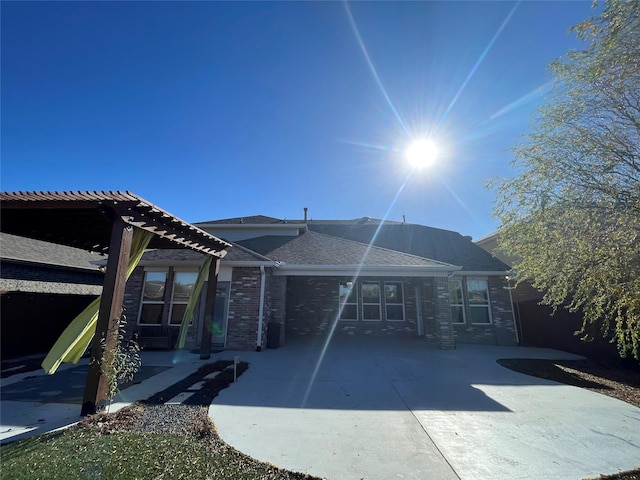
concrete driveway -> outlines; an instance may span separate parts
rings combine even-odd
[[[418,339],[394,340],[351,338],[335,340],[325,351],[321,344],[297,341],[277,350],[243,355],[252,365],[239,381],[222,392],[210,407],[210,413],[224,441],[253,457],[286,468],[336,480],[363,479],[578,479],[640,467],[640,408],[590,391],[516,373],[496,364],[498,358],[577,358],[567,353],[542,349],[459,345],[456,351],[442,351]]]

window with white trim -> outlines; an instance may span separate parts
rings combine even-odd
[[[486,279],[467,278],[467,292],[471,322],[474,324],[490,324],[491,322],[490,308],[488,288],[488,283]]]
[[[164,299],[167,275],[167,272],[153,271],[145,271],[141,305],[139,317],[139,324],[144,325],[160,325],[162,321],[162,312],[164,304]]]
[[[385,282],[385,301],[386,319],[389,321],[404,321],[405,317],[404,306],[403,285],[402,282]]]
[[[449,290],[451,313],[453,323],[458,323],[463,324],[465,322],[464,296],[462,279],[449,279]]]
[[[175,272],[171,300],[169,322],[170,325],[179,326],[181,323],[188,303],[194,290],[197,277],[197,272]],[[190,324],[192,323],[192,319],[190,319]]]
[[[361,284],[361,289],[362,311],[364,321],[381,321],[381,301],[380,282],[367,282],[363,281]]]
[[[351,281],[340,281],[339,286],[339,304],[340,320],[351,320],[355,321],[358,320],[357,288],[355,282]]]

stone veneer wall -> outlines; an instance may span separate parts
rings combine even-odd
[[[286,336],[324,336],[328,334],[337,318],[338,310],[339,280],[351,280],[351,277],[319,277],[297,276],[287,278],[286,301]],[[415,299],[416,278],[387,278],[388,281],[402,281],[405,301],[405,321],[338,321],[335,330],[335,334],[350,335],[406,335],[413,336],[417,335],[417,317]],[[385,278],[366,277],[366,281],[384,281]]]
[[[470,324],[470,314],[468,305],[465,305],[467,323],[463,324],[453,324],[455,332],[456,340],[461,343],[487,344],[500,345],[517,345],[517,338],[513,310],[506,279],[499,276],[487,277],[488,283],[490,307],[492,322],[491,324]]]

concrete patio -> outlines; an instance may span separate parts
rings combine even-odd
[[[208,410],[221,436],[229,444],[252,457],[285,468],[335,480],[366,479],[579,479],[640,467],[640,408],[590,391],[513,372],[495,363],[498,358],[534,358],[567,359],[578,357],[558,351],[532,348],[459,345],[456,350],[443,351],[420,339],[376,339],[356,337],[335,339],[327,348],[319,341],[291,341],[284,348],[259,352],[222,352],[203,362],[196,354],[185,352],[142,352],[146,376],[117,395],[111,408],[113,412],[137,400],[145,399],[188,376],[204,364],[239,355],[251,365],[238,381],[220,393]],[[21,374],[2,379],[2,402],[0,410],[0,439],[2,443],[66,426],[80,420],[80,400],[76,392],[82,385],[81,366],[65,366],[59,376],[47,377],[40,371]]]
[[[516,373],[495,363],[498,358],[578,358],[562,352],[532,348],[459,345],[457,350],[442,351],[417,339],[397,340],[345,338],[334,341],[325,351],[320,343],[295,342],[282,349],[259,354],[241,380],[219,394],[209,411],[224,441],[253,457],[285,468],[334,479],[517,479],[578,479],[640,467],[640,408],[586,390]]]

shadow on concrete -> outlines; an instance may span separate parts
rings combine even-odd
[[[79,365],[51,375],[37,375],[27,376],[19,382],[4,386],[0,393],[0,400],[5,401],[14,401],[48,403],[74,404],[81,405],[87,376],[87,365]],[[147,366],[143,365],[137,373],[132,381],[119,386],[120,391],[143,381],[168,369],[170,367],[156,366]]]
[[[226,405],[272,408],[293,408],[351,410],[430,410],[508,412],[509,408],[489,397],[480,387],[486,385],[520,386],[531,385],[560,385],[550,381],[523,375],[504,368],[495,362],[499,357],[535,355],[568,358],[563,352],[528,348],[463,345],[454,350],[439,350],[436,345],[417,338],[385,338],[337,337],[327,344],[317,338],[289,339],[287,346],[260,354],[249,359],[250,367],[239,383],[220,395],[214,402]]]

